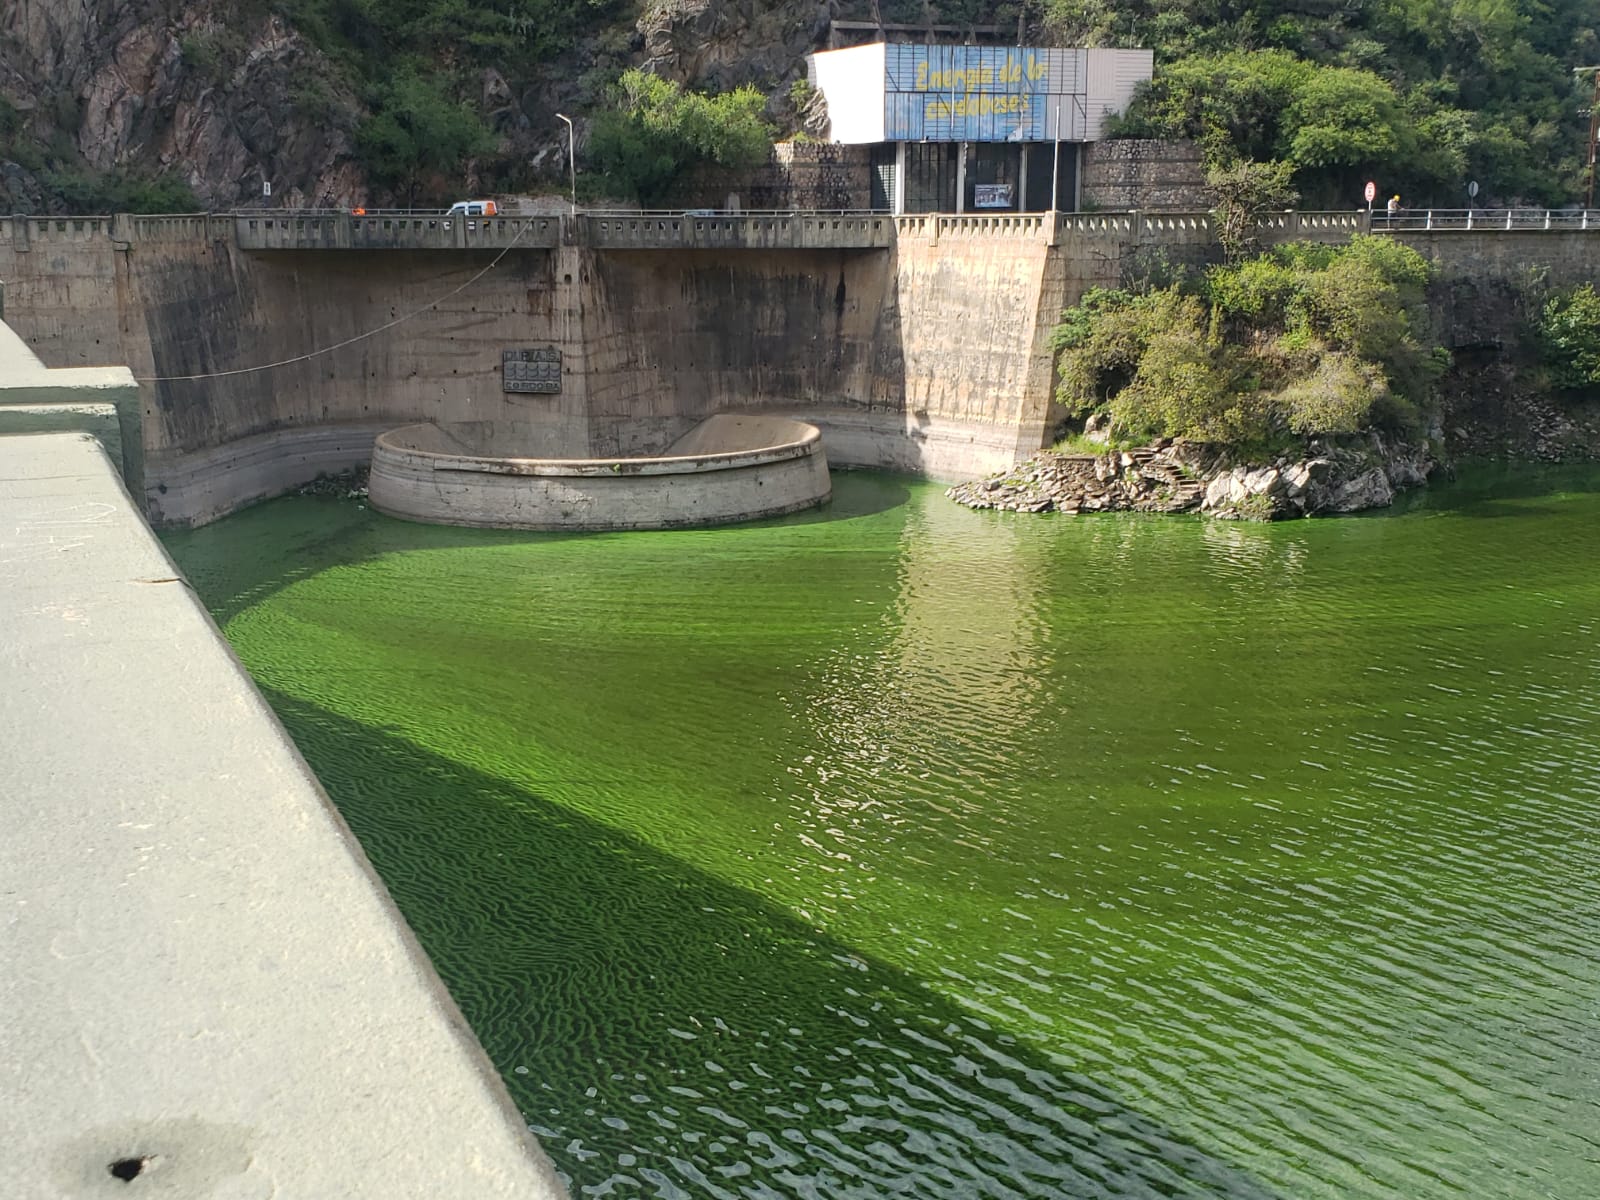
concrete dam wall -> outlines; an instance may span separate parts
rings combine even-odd
[[[141,384],[147,492],[153,520],[198,523],[327,471],[364,462],[376,433],[407,423],[497,422],[542,430],[551,458],[636,453],[629,431],[652,426],[673,437],[718,411],[778,412],[811,420],[824,430],[831,461],[966,476],[1007,465],[1040,446],[1049,394],[1048,330],[1064,296],[1047,282],[1048,245],[1035,228],[1010,237],[912,235],[885,249],[513,249],[479,277],[497,256],[492,250],[240,251],[229,218],[13,219],[0,223],[0,274],[6,282],[6,315],[39,357],[52,366],[126,362]],[[559,363],[559,392],[505,391],[503,353],[533,351]],[[412,312],[417,314],[377,336],[360,336]],[[359,337],[329,354],[308,353]]]
[[[788,243],[767,225],[742,242],[735,223],[681,221],[683,243],[649,240],[648,222],[578,220],[531,246],[408,248],[398,233],[382,249],[298,248],[290,219],[240,250],[242,218],[0,218],[0,267],[7,320],[50,367],[127,363],[140,381],[147,503],[156,522],[200,523],[329,471],[367,462],[377,433],[414,422],[501,424],[536,431],[548,457],[586,458],[649,452],[638,431],[669,441],[714,412],[776,413],[817,424],[832,464],[888,467],[955,479],[1005,468],[1038,450],[1057,425],[1049,334],[1061,311],[1091,286],[1116,286],[1157,259],[1198,264],[1217,256],[1209,213],[895,217],[892,230],[855,243],[827,244],[820,222],[796,222]],[[1556,282],[1585,275],[1598,245],[1594,232],[1396,233],[1419,246],[1448,276],[1509,278],[1541,263]],[[1362,227],[1359,214],[1286,214],[1263,222],[1262,240],[1344,240]]]

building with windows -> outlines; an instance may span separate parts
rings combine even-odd
[[[870,147],[872,208],[896,212],[1031,212],[1078,209],[1083,147],[1102,138],[1108,116],[1124,112],[1137,86],[1153,77],[1153,51],[1139,50],[916,45],[877,43],[814,53],[808,57],[808,81],[826,98],[832,142]]]

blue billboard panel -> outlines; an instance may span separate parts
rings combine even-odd
[[[886,139],[898,141],[1043,141],[1049,137],[1047,117],[1054,88],[1062,88],[1060,63],[1052,73],[1052,55],[1045,50],[1021,48],[890,44],[886,48]]]

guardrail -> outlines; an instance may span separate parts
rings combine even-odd
[[[1516,208],[1480,209],[1449,209],[1402,210],[1397,213],[1373,212],[1371,219],[1372,231],[1377,233],[1457,230],[1477,232],[1554,230],[1600,231],[1600,210],[1588,209],[1553,210]]]

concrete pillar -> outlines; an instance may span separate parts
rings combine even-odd
[[[1017,191],[1017,209],[1019,213],[1026,210],[1028,177],[1028,143],[1022,143],[1018,145],[1019,161],[1019,167]]]
[[[894,215],[904,215],[905,187],[905,178],[907,167],[907,144],[899,141],[896,145],[896,159],[893,194],[891,198],[891,208]]]

